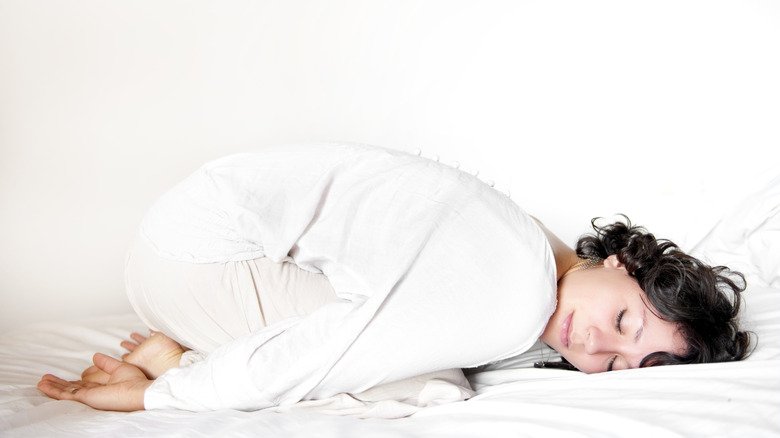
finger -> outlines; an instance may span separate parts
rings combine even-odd
[[[37,385],[38,389],[42,392],[49,397],[56,399],[61,399],[61,393],[63,392],[64,386],[58,384],[52,381],[46,380],[41,380]]]
[[[120,343],[120,346],[131,352],[135,350],[138,346],[138,344],[125,340]]]
[[[76,385],[80,388],[83,389],[87,389],[106,386],[106,384],[104,383],[96,382],[84,381],[81,381],[77,382],[71,382],[71,383]]]
[[[127,357],[129,356],[129,353],[128,353],[121,355],[121,359],[124,361],[127,361]]]
[[[41,381],[49,381],[60,384],[68,384],[69,382],[56,376],[49,374],[45,374],[47,375],[42,376]]]
[[[146,340],[147,338],[144,336],[136,332],[132,332],[134,333],[131,333],[130,337],[139,344]]]
[[[101,353],[95,353],[93,357],[93,361],[96,366],[101,370],[108,373],[108,374],[112,374],[123,362]]]
[[[50,379],[42,380],[38,383],[37,387],[48,396],[60,400],[76,400],[79,396],[79,391],[84,388],[76,382],[68,382],[53,376],[56,379]]]
[[[87,387],[87,383],[96,383],[106,385],[110,380],[110,375],[96,367],[97,366],[92,366],[82,374],[81,379],[82,383]]]
[[[93,365],[84,370],[81,374],[82,379],[82,381],[85,376],[93,374],[99,371],[100,371],[97,367]]]
[[[105,385],[109,383],[111,376],[105,372],[99,371],[97,373],[90,375],[84,376],[82,380],[83,386],[88,387],[92,387],[92,385]]]

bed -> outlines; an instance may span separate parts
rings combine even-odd
[[[0,0],[0,311],[0,437],[99,436],[368,436],[483,437],[501,436],[780,437],[780,192],[779,163],[770,153],[780,145],[780,61],[780,3],[762,0],[626,2],[467,0],[355,0],[101,1]],[[79,403],[48,399],[34,386],[44,372],[76,379],[96,351],[120,355],[119,342],[144,325],[130,310],[122,286],[123,253],[145,210],[161,192],[208,160],[266,145],[312,141],[355,141],[403,149],[445,162],[490,181],[571,245],[593,216],[620,212],[703,259],[744,272],[748,281],[742,318],[759,342],[746,362],[638,369],[598,375],[532,367],[534,362],[556,357],[541,344],[518,357],[466,371],[474,395],[465,401],[361,406],[346,396],[341,404],[307,403],[255,412],[225,411],[201,413],[167,410],[126,413],[96,411]]]
[[[723,436],[780,437],[780,244],[780,176],[763,189],[753,193],[720,218],[716,225],[698,242],[686,249],[714,264],[726,264],[745,273],[748,285],[741,321],[759,339],[752,354],[745,362],[658,367],[589,375],[570,371],[532,368],[535,361],[553,358],[553,352],[540,345],[515,358],[465,371],[475,395],[467,400],[450,403],[432,403],[402,418],[388,419],[375,411],[370,414],[307,403],[252,412],[226,410],[203,413],[169,410],[126,413],[97,411],[75,402],[51,400],[34,387],[42,373],[51,373],[75,380],[97,350],[118,356],[122,351],[118,344],[129,332],[145,329],[133,313],[27,325],[6,332],[0,340],[0,435],[7,437],[78,436],[420,436],[432,437],[503,436],[649,436],[658,437]]]

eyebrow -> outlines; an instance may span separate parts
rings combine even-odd
[[[640,327],[637,331],[634,338],[634,343],[638,343],[643,333],[644,328],[646,323],[646,308],[642,313],[642,323]]]

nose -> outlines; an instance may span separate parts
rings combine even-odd
[[[586,352],[591,355],[599,353],[610,352],[615,349],[611,346],[609,334],[603,332],[595,326],[588,327],[584,344]]]

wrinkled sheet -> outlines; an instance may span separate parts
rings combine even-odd
[[[742,321],[758,338],[758,344],[749,359],[737,363],[672,366],[589,375],[566,371],[527,368],[534,361],[548,353],[535,347],[521,356],[474,370],[468,377],[477,394],[469,400],[427,407],[406,418],[390,420],[374,418],[362,419],[341,409],[328,411],[312,404],[250,412],[227,410],[198,413],[169,410],[122,413],[97,411],[75,402],[50,400],[34,388],[39,376],[47,372],[75,379],[96,350],[119,355],[118,342],[132,330],[144,329],[134,315],[118,315],[86,320],[31,325],[5,334],[0,341],[0,435],[5,437],[76,436],[317,436],[350,437],[414,436],[437,437],[506,436],[580,436],[621,437],[634,435],[660,437],[720,436],[780,437],[780,288],[777,284],[777,258],[780,224],[780,178],[770,186],[748,198],[714,228],[692,251],[713,263],[737,267],[746,273],[749,284]]]
[[[425,408],[410,417],[393,420],[359,418],[353,415],[333,415],[305,402],[277,413],[274,409],[252,412],[227,410],[197,413],[169,410],[122,413],[97,411],[76,402],[50,400],[34,387],[40,375],[50,372],[72,379],[87,366],[93,350],[121,354],[118,343],[129,331],[143,328],[134,315],[123,315],[66,323],[38,324],[7,334],[0,343],[0,435],[33,437],[50,436],[225,436],[358,436],[440,436],[444,437],[505,435],[520,436],[554,436],[564,430],[574,436],[625,436],[626,431],[637,430],[656,436],[777,436],[780,430],[780,299],[780,288],[751,288],[747,319],[760,338],[760,344],[751,358],[742,363],[675,366],[587,375],[576,372],[527,368],[506,368],[500,363],[469,376],[478,394],[470,400]]]

